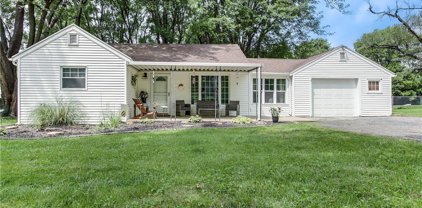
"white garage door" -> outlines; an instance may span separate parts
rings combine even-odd
[[[313,115],[316,117],[331,117],[352,116],[356,116],[356,109],[357,105],[356,100],[356,95],[357,83],[355,79],[312,79],[313,103]]]

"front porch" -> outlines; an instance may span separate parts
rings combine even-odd
[[[248,63],[200,63],[172,62],[168,63],[164,62],[132,62],[128,64],[127,86],[127,100],[129,111],[129,118],[133,118],[141,112],[134,103],[133,98],[140,98],[150,112],[155,107],[158,117],[179,118],[194,115],[199,115],[202,117],[215,119],[238,115],[247,116],[253,115],[257,120],[260,120],[260,104],[256,105],[255,109],[251,109],[252,96],[250,94],[252,84],[250,82],[252,76],[250,72],[254,71],[256,77],[260,77],[260,64]]]

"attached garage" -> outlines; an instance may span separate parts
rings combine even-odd
[[[317,117],[340,117],[363,116],[390,116],[392,112],[392,108],[391,95],[392,97],[391,84],[392,78],[395,74],[352,50],[348,49],[347,47],[341,46],[325,53],[307,59],[291,73],[292,79],[292,116]]]
[[[313,116],[318,117],[343,117],[358,116],[357,109],[358,104],[357,99],[357,79],[312,79],[312,94],[313,112]]]

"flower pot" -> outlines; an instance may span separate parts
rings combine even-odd
[[[273,123],[278,123],[279,119],[278,115],[277,117],[274,117],[273,115],[272,119]]]

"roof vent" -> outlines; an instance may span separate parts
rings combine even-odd
[[[346,52],[345,51],[341,51],[340,54],[340,61],[345,62],[347,58],[346,57]]]
[[[78,34],[72,33],[70,33],[69,36],[69,45],[78,45]]]

